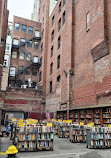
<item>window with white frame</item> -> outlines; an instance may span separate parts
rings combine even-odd
[[[14,67],[10,67],[10,76],[13,76],[11,77],[15,76],[16,70],[16,68]]]
[[[33,62],[36,63],[38,63],[38,57],[36,56],[33,57]]]
[[[24,53],[22,51],[19,56],[20,61],[21,60],[24,60]]]
[[[31,53],[27,53],[27,55],[26,60],[29,61],[31,60]]]
[[[19,45],[19,40],[17,39],[13,39],[13,45]]]
[[[15,59],[17,58],[17,52],[16,51],[12,51],[12,58]]]
[[[35,33],[35,37],[40,37],[40,32],[36,30]]]
[[[19,29],[20,25],[17,23],[15,23],[15,30],[18,31],[19,31]]]

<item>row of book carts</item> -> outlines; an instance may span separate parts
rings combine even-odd
[[[19,120],[13,119],[11,123],[11,138],[10,138],[13,142],[13,143],[17,148],[20,151],[29,151],[46,150],[53,150],[53,145],[54,133],[52,123],[38,123],[38,121],[36,120]]]
[[[111,128],[110,124],[108,127],[95,126],[93,122],[89,123],[90,124],[84,125],[81,121],[80,125],[79,123],[72,123],[72,121],[70,120],[58,120],[53,119],[49,121],[45,120],[38,123],[38,120],[29,119],[25,120],[20,120],[22,119],[16,120],[17,119],[12,119],[11,126],[11,138],[13,142],[14,146],[15,144],[16,146],[19,151],[27,151],[34,150],[32,151],[45,150],[53,150],[54,139],[54,135],[56,135],[60,138],[67,138],[69,139],[71,143],[86,143],[86,147],[89,148],[110,148],[111,146]]]

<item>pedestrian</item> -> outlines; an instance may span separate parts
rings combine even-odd
[[[11,135],[11,127],[9,123],[8,126],[6,128],[6,134],[8,137],[10,133]]]
[[[19,158],[19,157],[15,155],[19,152],[18,151],[14,145],[11,145],[6,152],[6,154],[9,156],[5,158]]]

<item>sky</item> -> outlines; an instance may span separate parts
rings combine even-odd
[[[13,19],[13,15],[14,15],[28,19],[31,19],[31,14],[33,11],[33,1],[35,0],[8,0],[8,4],[9,16],[9,21],[11,21],[12,23]]]

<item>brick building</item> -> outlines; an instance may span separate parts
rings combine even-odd
[[[1,0],[0,3],[0,89],[1,91],[1,84],[2,70],[2,66],[4,61],[5,47],[7,33],[8,21],[8,17],[9,11],[7,9],[7,0]],[[1,119],[1,109],[3,105],[2,95],[0,91],[0,98],[1,98],[0,103],[0,121]]]
[[[81,115],[84,114],[85,123],[87,122],[86,117],[89,112],[91,113],[91,120],[89,121],[94,121],[94,113],[95,109],[100,111],[101,118],[103,118],[102,111],[104,112],[110,105],[111,92],[110,87],[110,23],[110,10],[111,2],[108,0],[97,1],[77,0],[70,0],[70,4],[68,0],[58,0],[55,5],[50,6],[52,1],[47,2],[43,0],[44,1],[39,1],[39,22],[41,22],[45,33],[45,37],[49,36],[46,41],[44,38],[43,45],[47,46],[43,51],[43,58],[47,59],[43,65],[43,71],[45,66],[45,74],[43,73],[43,80],[46,97],[46,111],[58,112],[58,118],[66,119],[70,118],[74,120],[77,117],[80,123],[81,119]],[[101,125],[104,123],[103,119],[101,119]],[[46,30],[48,26],[48,36]]]
[[[72,119],[75,121],[87,123],[92,121],[102,125],[111,122],[111,120],[105,120],[104,113],[108,113],[109,119],[111,118],[110,109],[111,105],[110,72],[110,24],[111,19],[110,15],[111,3],[109,0],[98,0],[94,1],[80,0],[70,0],[70,4],[68,0],[49,0],[47,1],[43,0],[39,0],[38,25],[36,27],[35,24],[35,22],[28,23],[27,20],[27,26],[30,26],[35,27],[38,32],[38,26],[40,26],[41,37],[40,41],[38,38],[38,48],[36,51],[36,55],[38,56],[38,60],[41,63],[37,70],[39,75],[36,77],[36,81],[30,76],[32,82],[38,83],[38,85],[43,87],[43,97],[45,93],[45,104],[44,108],[45,112],[57,112],[57,118],[66,119]],[[13,76],[9,78],[9,84],[11,87],[15,85],[19,87],[27,85],[27,75],[21,73],[21,67],[20,68],[19,73],[20,71],[19,79],[25,82],[19,82],[17,74],[17,80],[14,81]],[[13,33],[13,36],[14,41],[17,37],[25,39],[29,39],[27,33],[25,38],[21,33],[22,32],[14,30]],[[15,20],[14,25],[15,29],[15,22],[17,25],[17,29],[21,28],[22,22],[25,26],[26,20],[19,18],[15,17],[18,21]],[[11,61],[12,65],[18,69],[18,65],[23,66],[28,62],[23,62],[17,59],[17,65],[14,59]],[[18,49],[13,47],[12,51]],[[97,119],[96,116],[97,112],[99,114]],[[28,48],[27,51],[31,53]],[[25,45],[25,50],[27,47]],[[12,69],[12,71],[16,69]],[[19,54],[20,52],[16,53]]]
[[[12,37],[12,46],[11,53],[10,68],[8,80],[8,86],[5,93],[4,104],[2,111],[6,122],[7,118],[5,117],[14,117],[16,114],[16,117],[21,117],[26,118],[26,114],[28,113],[27,117],[31,115],[32,117],[32,113],[36,112],[37,116],[35,117],[39,116],[38,118],[39,120],[42,115],[41,114],[44,110],[44,102],[45,104],[42,86],[39,84],[41,80],[41,74],[39,74],[39,70],[41,66],[41,55],[40,51],[41,33],[41,24],[33,21],[14,16],[13,24]],[[17,113],[19,110],[19,116]]]

